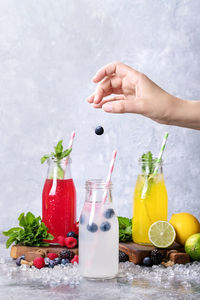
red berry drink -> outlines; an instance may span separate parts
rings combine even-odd
[[[49,243],[59,243],[58,237],[62,236],[66,237],[66,234],[70,231],[76,231],[76,193],[75,186],[70,174],[70,169],[71,159],[68,159],[67,165],[65,162],[62,164],[55,161],[49,160],[49,165],[48,176],[45,182],[42,195],[42,220],[48,228],[48,232],[52,234],[55,238]]]

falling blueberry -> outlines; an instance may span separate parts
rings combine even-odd
[[[98,135],[102,135],[104,132],[104,130],[102,126],[97,126],[95,130],[95,133]]]
[[[152,261],[150,257],[145,257],[143,260],[143,265],[146,266],[152,266]]]
[[[62,259],[61,262],[62,265],[65,265],[69,263],[69,260],[67,259]]]
[[[109,219],[113,217],[115,213],[113,209],[111,208],[107,209],[104,213],[104,217],[107,219]]]
[[[104,232],[107,231],[109,231],[111,227],[110,223],[108,222],[103,222],[100,227],[100,230]]]
[[[87,230],[91,232],[95,232],[99,229],[98,228],[97,224],[93,223],[92,224],[88,224],[87,226]]]
[[[85,223],[85,217],[86,216],[82,215],[81,214],[79,222],[81,225]]]

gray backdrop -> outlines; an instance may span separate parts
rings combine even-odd
[[[132,217],[132,197],[138,170],[137,160],[144,151],[151,150],[155,155],[158,153],[164,132],[169,130],[169,138],[164,156],[165,164],[164,171],[169,199],[169,218],[173,212],[186,211],[200,217],[199,203],[200,135],[199,131],[157,124],[141,116],[131,115],[111,115],[92,108],[85,100],[96,87],[91,82],[91,78],[99,67],[114,60],[119,60],[145,73],[154,81],[169,92],[186,99],[200,99],[200,1],[196,0],[165,1],[153,0],[109,0],[105,1],[93,0],[80,1],[70,0],[0,0],[0,126],[1,130],[0,141],[1,186],[0,201],[0,229],[6,229],[16,224],[19,213],[30,211],[41,216],[41,193],[48,166],[40,164],[40,156],[51,151],[54,144],[62,137],[67,147],[72,129],[77,132],[72,155],[73,162],[72,169],[77,191],[78,217],[84,201],[84,183],[89,178],[106,178],[109,163],[113,149],[118,149],[118,155],[113,176],[113,196],[118,215]],[[96,136],[93,131],[97,125],[102,125],[105,130],[104,136]]]

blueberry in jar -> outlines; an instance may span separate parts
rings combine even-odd
[[[113,217],[115,213],[113,209],[112,208],[108,208],[104,213],[104,217],[107,219],[109,219]]]
[[[81,225],[85,223],[85,217],[86,216],[82,215],[81,214],[79,222]]]
[[[100,227],[100,230],[104,232],[109,231],[111,227],[110,223],[106,221],[107,222],[103,222]]]
[[[87,226],[87,230],[94,233],[95,232],[98,230],[98,227],[96,223],[91,223],[93,224],[88,224]]]

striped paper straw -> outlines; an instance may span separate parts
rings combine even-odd
[[[112,172],[113,174],[114,165],[117,153],[116,149],[115,151],[114,149],[112,156],[111,162],[110,163],[108,175],[106,181],[106,187],[108,186],[111,180]],[[107,196],[107,191],[106,188],[104,194],[103,199],[103,203],[105,203]]]
[[[68,149],[72,148],[73,142],[75,136],[75,132],[73,131],[71,135],[70,141],[68,147]]]
[[[74,130],[71,134],[71,137],[69,142],[68,149],[72,149],[73,142],[75,137],[75,133]],[[66,168],[68,163],[69,157],[70,156],[68,156],[64,163],[64,177],[65,179]]]
[[[165,132],[165,133],[162,143],[160,151],[158,157],[156,161],[156,167],[155,167],[153,175],[156,175],[158,171],[160,160],[161,162],[162,157],[166,144],[168,136],[168,132]]]

